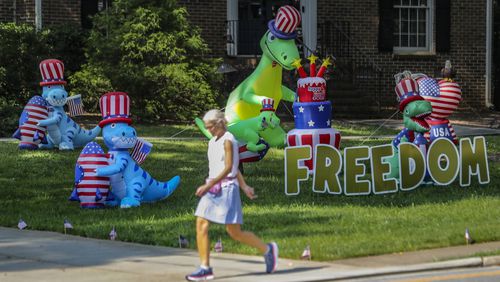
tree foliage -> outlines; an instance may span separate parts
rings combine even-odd
[[[208,58],[209,49],[202,39],[198,30],[188,22],[186,8],[178,7],[174,0],[157,0],[153,1],[137,0],[116,0],[110,8],[97,14],[93,19],[94,25],[87,42],[85,51],[87,62],[82,69],[71,77],[73,91],[84,94],[84,99],[88,107],[97,108],[98,99],[105,91],[123,91],[128,93],[131,98],[132,113],[136,119],[144,121],[171,120],[190,120],[195,116],[208,109],[216,106],[217,92],[213,90],[221,78],[216,72],[217,59]]]

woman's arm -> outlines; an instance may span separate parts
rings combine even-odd
[[[237,177],[241,190],[246,194],[248,198],[253,199],[257,198],[257,195],[255,195],[254,188],[249,186],[245,181],[243,176],[239,170],[238,171]]]
[[[218,176],[213,179],[212,179],[207,183],[203,185],[198,188],[195,194],[198,196],[202,196],[203,195],[214,185],[226,177],[231,172],[233,163],[233,145],[231,141],[229,140],[225,140],[224,142],[225,166],[223,170]]]

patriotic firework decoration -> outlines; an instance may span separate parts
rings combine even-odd
[[[432,112],[427,121],[431,127],[430,131],[424,136],[431,142],[438,138],[447,138],[456,144],[458,144],[458,140],[454,130],[447,118],[457,109],[462,98],[461,97],[462,92],[459,84],[453,81],[454,72],[451,65],[450,61],[446,61],[445,67],[442,71],[443,79],[438,81],[436,79],[424,76],[417,80],[421,90],[420,94],[423,98],[431,103],[432,107]]]
[[[47,103],[43,97],[39,96],[33,96],[29,101],[22,111],[19,121],[19,127],[13,135],[13,137],[20,140],[19,149],[38,149],[38,145],[41,143],[46,143],[46,127],[41,126],[37,125],[40,120],[48,119],[48,110]]]
[[[298,146],[309,145],[312,149],[312,158],[303,162],[308,168],[310,172],[314,170],[314,154],[315,146],[319,144],[327,144],[339,149],[340,147],[341,134],[331,127],[331,123],[332,107],[331,102],[326,100],[326,81],[321,77],[330,63],[329,59],[325,59],[317,76],[315,62],[317,57],[313,55],[309,56],[310,64],[310,71],[311,77],[307,77],[300,63],[300,58],[293,63],[298,70],[301,77],[297,83],[297,95],[296,100],[293,105],[294,119],[296,128],[287,133],[287,142],[288,146]]]
[[[106,167],[109,163],[109,155],[105,154],[102,148],[95,142],[89,142],[83,149],[79,157],[75,166],[75,185],[71,200],[79,200],[81,208],[101,208],[105,206],[105,204],[110,186],[110,182],[109,177],[102,177],[96,176],[95,170],[100,167]]]

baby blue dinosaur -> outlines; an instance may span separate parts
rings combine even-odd
[[[72,150],[76,147],[81,147],[94,139],[100,132],[100,127],[98,126],[91,130],[86,130],[82,128],[66,114],[63,107],[66,103],[68,95],[63,85],[49,85],[43,87],[42,97],[47,101],[48,106],[49,116],[47,119],[39,121],[38,125],[47,127],[48,136],[47,140],[48,144],[40,144],[39,147],[43,149],[51,149],[56,146],[61,150]]]
[[[104,142],[109,149],[108,153],[112,155],[114,160],[114,164],[96,169],[97,176],[108,176],[110,177],[113,194],[120,200],[120,207],[125,208],[140,206],[141,202],[152,202],[164,199],[171,195],[178,186],[180,182],[180,176],[175,176],[166,182],[160,182],[152,178],[150,174],[140,167],[131,157],[128,150],[134,146],[137,140],[135,129],[126,123],[117,122],[105,125],[102,130]],[[108,201],[110,205],[117,205],[118,201],[112,202]],[[124,197],[120,199],[119,194],[123,192]],[[123,187],[125,191],[120,191]]]

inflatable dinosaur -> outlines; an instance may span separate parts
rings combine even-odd
[[[288,88],[282,85],[282,69],[290,70],[294,70],[293,62],[299,58],[299,53],[294,40],[296,36],[295,30],[300,21],[300,13],[294,8],[290,6],[284,6],[279,9],[275,20],[271,20],[268,24],[269,29],[263,36],[260,41],[260,47],[263,53],[260,61],[253,73],[240,84],[230,93],[226,106],[225,115],[229,125],[233,125],[245,120],[259,116],[262,102],[265,98],[272,98],[275,102],[275,110],[282,98],[286,101],[293,102],[295,98],[295,93]],[[258,134],[271,146],[275,147],[284,145],[286,135],[284,130],[279,126],[273,128],[269,127]]]
[[[397,85],[395,89],[399,102],[399,109],[403,115],[403,121],[404,127],[392,142],[394,149],[394,153],[393,157],[389,159],[391,170],[389,177],[399,179],[399,154],[398,145],[402,142],[411,142],[418,146],[422,151],[423,149],[425,155],[427,143],[428,143],[424,136],[424,133],[429,131],[430,127],[425,119],[432,113],[432,107],[430,102],[426,101],[420,96],[417,82],[411,78],[411,73],[406,71],[401,74],[396,75]]]
[[[103,128],[102,133],[105,145],[109,148],[108,154],[112,156],[112,164],[104,167],[100,167],[96,169],[96,176],[100,177],[109,175],[113,194],[116,198],[116,202],[110,204],[120,204],[121,208],[135,207],[140,206],[141,202],[152,202],[164,199],[171,195],[179,185],[180,177],[176,176],[165,182],[160,182],[152,178],[152,176],[138,165],[130,155],[128,149],[133,148],[137,140],[137,135],[135,129],[129,125],[133,122],[128,116],[129,108],[129,98],[127,94],[122,92],[111,92],[104,95],[100,98],[100,106],[103,118],[99,125]],[[124,194],[123,199],[118,195]]]
[[[280,119],[275,115],[274,102],[272,99],[264,99],[262,108],[260,113],[258,116],[232,124],[228,126],[228,131],[232,133],[239,142],[246,144],[246,148],[250,151],[255,152],[260,152],[268,149],[268,145],[260,139],[260,133],[268,128],[273,129],[280,126]],[[202,120],[196,117],[195,121],[202,132],[208,139],[212,138],[212,135],[206,129]]]
[[[64,87],[65,83],[63,76],[64,67],[61,61],[53,59],[50,59],[40,62],[40,70],[42,74],[43,80],[40,84],[42,87],[42,97],[46,100],[48,109],[48,118],[38,121],[38,126],[47,127],[47,144],[40,144],[39,148],[46,149],[57,147],[61,150],[72,150],[76,147],[81,147],[94,139],[100,132],[100,127],[98,126],[91,130],[86,130],[82,128],[68,116],[63,108],[67,101],[68,95]]]

